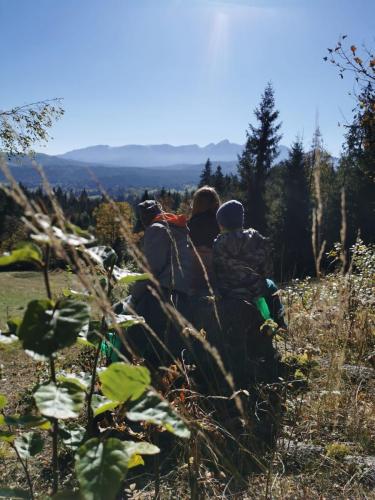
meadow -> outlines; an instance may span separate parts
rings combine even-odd
[[[5,328],[7,319],[17,316],[22,316],[25,308],[31,297],[39,299],[45,297],[45,288],[42,273],[37,271],[14,271],[10,272],[0,272],[0,330]],[[63,271],[56,271],[51,274],[51,283],[54,293],[58,295],[62,293],[62,291],[70,286],[72,282],[72,276]]]

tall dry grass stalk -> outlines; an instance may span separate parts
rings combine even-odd
[[[312,219],[312,243],[314,259],[315,263],[316,275],[319,279],[321,275],[321,262],[326,246],[326,241],[322,241],[321,233],[322,235],[323,213],[323,202],[321,190],[321,153],[319,145],[317,145],[314,152],[315,158],[313,169],[315,200],[315,207],[313,208]]]

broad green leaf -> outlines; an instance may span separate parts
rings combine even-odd
[[[136,324],[140,324],[145,323],[145,321],[143,317],[135,315],[131,315],[121,314],[115,316],[115,325],[119,326],[124,329],[130,328],[132,326]],[[110,328],[114,328],[114,324],[110,324]]]
[[[148,273],[138,273],[132,272],[126,269],[118,268],[120,267],[115,266],[113,273],[114,278],[121,284],[130,284],[138,281],[142,281],[150,279],[150,274]]]
[[[11,488],[1,487],[0,490],[0,498],[21,499],[30,499],[30,493],[28,490],[24,490],[16,488]]]
[[[83,243],[81,244],[86,244],[91,243],[95,241],[95,238],[89,231],[85,230],[78,226],[71,223],[72,222],[67,222],[66,225],[66,229],[82,238],[86,240],[87,242],[88,243]]]
[[[1,394],[0,395],[0,410],[2,410],[6,405],[8,401],[5,395]]]
[[[83,444],[77,451],[75,458],[75,472],[80,485],[81,494],[84,500],[110,500],[115,499],[121,484],[126,475],[130,458],[128,454],[125,450],[123,444],[119,439],[111,438],[101,441],[96,438],[92,438]]]
[[[30,457],[34,456],[42,451],[44,443],[42,438],[40,434],[35,432],[31,432],[29,433],[25,433],[17,437],[17,439],[13,442],[21,458],[26,459]]]
[[[0,426],[2,426],[5,422],[5,418],[3,414],[0,414]]]
[[[59,433],[62,440],[66,447],[72,450],[77,449],[81,444],[84,438],[86,430],[83,426],[77,425],[72,426],[70,425],[68,426],[61,422],[59,425]]]
[[[15,248],[12,252],[0,256],[0,267],[9,265],[20,262],[29,262],[36,263],[40,265],[43,263],[43,257],[41,249],[36,245],[32,243],[22,243]]]
[[[86,250],[86,251],[93,261],[103,266],[107,270],[111,269],[116,263],[118,259],[116,252],[110,247],[106,246],[95,246],[97,247],[92,247]]]
[[[94,394],[92,398],[91,405],[92,411],[93,409],[94,416],[96,416],[107,411],[110,411],[114,409],[121,404],[120,403],[120,402],[107,399],[106,397],[98,394]]]
[[[91,383],[91,374],[86,372],[72,373],[64,371],[63,371],[57,374],[57,380],[63,382],[67,381],[68,382],[73,383],[77,385],[86,392],[89,388]]]
[[[16,435],[9,431],[6,431],[0,430],[0,441],[6,442],[10,443],[13,442],[16,437]]]
[[[65,225],[63,229],[57,226],[51,224],[51,221],[49,217],[43,214],[37,214],[40,216],[37,217],[41,232],[40,233],[31,235],[34,240],[43,243],[50,243],[54,239],[60,240],[61,242],[70,246],[78,246],[87,245],[92,243],[96,240],[92,235],[87,232],[68,222]]]
[[[44,417],[31,415],[14,415],[10,416],[5,416],[5,423],[11,426],[23,428],[32,428],[36,427],[43,430],[47,430],[51,428],[51,424],[49,420],[45,419]]]
[[[23,342],[23,348],[45,356],[50,356],[58,350],[73,344],[84,326],[89,320],[89,309],[86,303],[77,301],[70,299],[64,299],[55,304],[49,300],[34,300],[29,303],[22,322],[18,330],[19,339]]]
[[[111,364],[108,368],[99,373],[99,378],[102,385],[102,391],[104,395],[111,400],[114,401],[124,402],[128,400],[135,400],[139,398],[149,386],[151,381],[150,374],[147,368],[140,366],[136,366],[119,362]]]
[[[130,456],[135,455],[133,454],[146,455],[154,455],[159,453],[160,449],[156,446],[150,443],[146,442],[145,442],[124,441],[123,444],[125,449]]]
[[[62,292],[63,296],[67,298],[72,298],[76,300],[81,300],[85,301],[93,299],[92,298],[88,291],[79,291],[71,289],[63,289]]]
[[[34,398],[39,411],[43,415],[50,418],[65,419],[74,418],[78,417],[84,405],[85,399],[85,392],[75,384],[67,382],[56,384],[51,382],[40,385],[34,394]]]
[[[187,426],[178,414],[173,410],[168,402],[161,399],[159,395],[150,391],[142,398],[134,403],[126,414],[127,418],[132,421],[143,421],[164,427],[168,431],[182,438],[190,438],[190,432]]]

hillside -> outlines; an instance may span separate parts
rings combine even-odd
[[[58,185],[66,189],[96,189],[100,186],[110,190],[116,188],[136,188],[161,187],[181,189],[186,186],[196,184],[204,164],[189,165],[183,164],[166,167],[143,168],[139,167],[123,167],[81,162],[43,154],[36,154],[35,161],[44,168],[45,173],[52,186]],[[37,187],[40,183],[39,173],[34,169],[30,158],[21,158],[23,159],[12,160],[9,164],[15,179],[28,187]],[[224,173],[236,172],[236,162],[221,162]],[[0,172],[0,181],[5,179]]]

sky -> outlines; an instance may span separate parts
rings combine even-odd
[[[341,34],[348,34],[348,44],[375,46],[375,0],[0,0],[0,109],[56,97],[63,98],[64,116],[51,130],[53,138],[41,151],[52,155],[96,144],[116,146],[127,144],[206,144],[224,139],[239,143],[245,143],[245,131],[254,120],[253,112],[268,81],[273,82],[276,103],[282,123],[283,144],[289,146],[298,134],[309,147],[317,118],[327,149],[338,156],[343,140],[343,127],[337,125],[349,120],[354,103],[348,92],[354,87],[351,78],[340,80],[335,67],[323,61],[328,47],[333,47]]]

